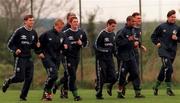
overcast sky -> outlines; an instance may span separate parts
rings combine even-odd
[[[139,11],[139,0],[81,0],[82,4],[82,22],[87,22],[88,16],[88,14],[92,13],[94,10],[98,9],[98,10],[95,22],[96,21],[107,21],[107,19],[112,18],[116,19],[118,21],[124,22],[127,16],[131,15],[134,12]],[[168,11],[173,9],[177,11],[177,19],[180,19],[180,11],[179,13],[180,7],[180,0],[141,0],[142,2],[142,13],[143,21],[153,21],[166,20],[166,15]],[[74,11],[78,16],[79,14],[79,0],[67,0],[71,4],[68,4],[68,6],[63,7],[63,10],[56,11],[52,14],[47,17],[53,17],[55,18],[57,17],[61,17],[63,18],[66,16],[68,8],[72,6],[74,7]],[[49,8],[53,7],[55,6],[49,6]],[[55,1],[58,2],[59,2],[59,0]],[[49,4],[50,3],[46,4],[49,5]],[[65,10],[67,11],[62,11]]]
[[[125,20],[127,16],[132,14],[132,12],[139,11],[139,0],[82,0],[82,8],[83,20],[81,21],[87,21],[87,14],[94,11],[95,9],[99,8],[98,11],[96,19],[96,21],[105,21],[110,18],[113,18],[117,20],[118,21],[125,21]],[[169,10],[174,9],[177,11],[177,18],[180,19],[180,11],[179,13],[180,7],[180,0],[142,0],[142,12],[143,20],[146,21],[152,21],[157,20],[155,21],[162,20],[166,20],[166,15]],[[75,8],[76,8],[75,12],[78,13],[78,7],[79,9],[78,2],[80,0],[76,0],[76,4]]]

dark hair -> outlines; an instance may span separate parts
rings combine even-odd
[[[127,22],[133,19],[133,16],[129,16],[126,18],[126,22]]]
[[[76,14],[71,12],[70,11],[67,15],[67,19],[71,16],[76,16]]]
[[[29,18],[33,18],[33,15],[25,15],[24,18],[25,21],[29,19]]]
[[[70,22],[71,22],[75,19],[79,19],[75,16],[74,16],[70,18]]]
[[[106,24],[108,25],[109,23],[109,25],[113,24],[117,24],[117,22],[113,19],[109,19]]]
[[[167,13],[167,17],[169,17],[177,13],[176,12],[175,10],[171,10]]]
[[[131,15],[134,17],[139,16],[141,14],[137,12],[135,12]]]

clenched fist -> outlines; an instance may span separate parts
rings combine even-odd
[[[21,52],[20,48],[19,50],[18,48],[15,53],[17,55],[19,55]]]

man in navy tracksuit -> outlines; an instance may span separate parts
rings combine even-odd
[[[83,30],[79,28],[79,23],[77,17],[72,17],[70,20],[70,22],[71,28],[70,28],[64,32],[64,33],[70,42],[70,47],[64,55],[65,57],[66,66],[68,73],[68,83],[69,89],[72,93],[74,97],[74,100],[77,101],[81,100],[81,98],[78,94],[76,85],[75,80],[76,82],[76,73],[80,57],[80,50],[82,47],[86,47],[87,45],[87,38],[86,34]]]
[[[109,19],[107,22],[107,25],[105,29],[100,32],[96,39],[94,47],[95,48],[96,58],[96,76],[97,80],[96,82],[96,86],[95,88],[97,92],[96,94],[96,98],[99,99],[104,99],[102,93],[102,91],[104,83],[109,83],[107,91],[110,96],[112,96],[112,88],[116,81],[115,68],[113,58],[113,54],[117,53],[116,52],[115,47],[115,33],[113,32],[116,27],[117,22],[113,19]]]
[[[67,29],[71,28],[70,21],[71,17],[75,17],[77,15],[72,12],[69,12],[67,15],[67,24],[63,27],[62,31],[66,31]]]
[[[132,15],[135,23],[134,24],[132,31],[134,36],[135,41],[138,41],[139,43],[139,44],[136,48],[135,46],[134,52],[135,50],[135,55],[138,67],[138,73],[139,71],[139,48],[143,50],[144,51],[146,51],[146,48],[143,44],[142,46],[141,39],[141,27],[140,29],[141,23],[141,17],[140,13],[136,12],[135,11]]]
[[[148,50],[146,48],[143,44],[142,46],[141,39],[141,27],[140,29],[141,23],[141,17],[140,13],[136,12],[135,12],[131,15],[133,16],[134,24],[132,30],[132,32],[134,36],[135,41],[139,42],[139,46],[138,44],[134,49],[136,61],[137,63],[137,65],[138,69],[137,67],[138,73],[140,76],[140,72],[139,68],[140,70],[139,63],[139,48],[145,52]],[[141,83],[140,78],[137,78],[137,80],[132,81],[131,75],[130,74],[127,78],[127,83],[125,84],[128,84],[131,80],[134,87],[135,89],[135,87],[139,87],[139,92],[141,89]],[[125,92],[123,92],[124,94],[125,96]]]
[[[11,36],[9,40],[7,45],[9,50],[14,54],[14,58],[15,62],[14,67],[14,75],[12,76],[8,79],[6,79],[2,87],[3,92],[7,92],[6,91],[10,84],[14,83],[23,82],[24,82],[20,97],[20,100],[26,101],[26,98],[33,78],[34,67],[33,62],[31,57],[32,57],[31,53],[31,49],[34,49],[36,53],[40,54],[38,47],[40,47],[40,43],[38,43],[38,36],[35,30],[33,29],[32,28],[34,23],[34,19],[32,15],[26,15],[24,18],[24,26],[21,27],[16,30]]]
[[[44,91],[42,99],[44,100],[51,101],[52,99],[52,93],[51,95],[53,85],[54,85],[58,77],[58,70],[60,65],[61,59],[60,55],[61,57],[60,51],[62,51],[68,48],[68,41],[64,35],[61,31],[64,25],[64,22],[60,19],[56,19],[54,23],[54,28],[42,34],[39,39],[41,46],[41,51],[44,55],[44,58],[42,58],[42,62],[45,68],[48,75],[48,77],[45,83]]]
[[[177,25],[175,24],[176,18],[176,14],[175,10],[172,10],[167,13],[167,22],[160,24],[154,31],[151,37],[152,41],[156,46],[158,49],[158,53],[161,58],[162,62],[162,66],[159,75],[158,75],[156,84],[153,86],[154,94],[154,95],[158,95],[158,88],[163,81],[165,80],[165,81],[167,88],[167,95],[172,96],[174,96],[175,95],[172,90],[171,88],[172,82],[171,78],[173,71],[173,65],[172,65],[174,61],[176,54],[177,46],[177,42],[180,42],[180,35],[178,29],[179,29]]]
[[[119,62],[123,62],[122,63],[122,64],[118,72],[118,81],[119,79],[118,88],[118,98],[124,98],[123,91],[126,81],[126,77],[128,72],[129,73],[131,77],[132,81],[139,79],[137,63],[136,61],[134,49],[136,47],[139,45],[139,42],[135,40],[132,30],[133,29],[134,21],[132,16],[128,16],[126,20],[127,22],[124,28],[119,31],[118,32],[116,39],[116,45],[118,50],[118,54]],[[144,98],[144,97],[141,93],[139,89],[139,86],[134,86],[135,92],[135,97],[138,98]],[[117,63],[120,64],[121,64],[121,63]]]
[[[55,86],[53,90],[55,94],[57,88],[60,86],[61,86],[60,91],[60,98],[68,98],[68,75],[65,65],[67,64],[63,62],[65,62],[64,59],[63,53],[61,53],[61,55],[62,61],[61,61],[63,65],[64,69],[64,73],[63,77],[58,80],[57,81]],[[63,27],[62,31],[64,32],[68,29],[71,28],[70,21],[71,17],[77,16],[73,13],[71,12],[70,11],[67,15],[67,24]],[[61,85],[62,83],[62,87]]]

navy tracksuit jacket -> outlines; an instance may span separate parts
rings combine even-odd
[[[14,71],[15,71],[13,76],[9,78],[9,82],[12,83],[23,82],[24,80],[24,84],[21,93],[20,97],[22,98],[26,98],[33,78],[34,67],[32,59],[31,50],[34,49],[34,50],[37,54],[40,53],[38,46],[37,48],[38,37],[36,31],[32,29],[32,30],[27,29],[25,26],[21,26],[23,27],[18,28],[10,37],[7,44],[8,48],[12,53],[13,51],[14,57],[14,61],[15,59],[14,66]],[[17,49],[20,49],[21,51],[22,52],[18,55],[15,54],[15,53]]]
[[[159,81],[163,81],[165,79],[166,82],[171,82],[171,76],[173,72],[173,67],[172,65],[174,61],[176,54],[177,46],[177,42],[180,42],[180,32],[179,28],[176,24],[172,23],[165,22],[165,23],[160,24],[154,31],[152,35],[151,34],[151,39],[154,44],[157,45],[159,42],[161,45],[158,49],[158,53],[162,60],[162,64],[163,64],[160,71],[158,78]],[[172,35],[177,35],[178,39],[179,40],[174,40],[172,39]]]

